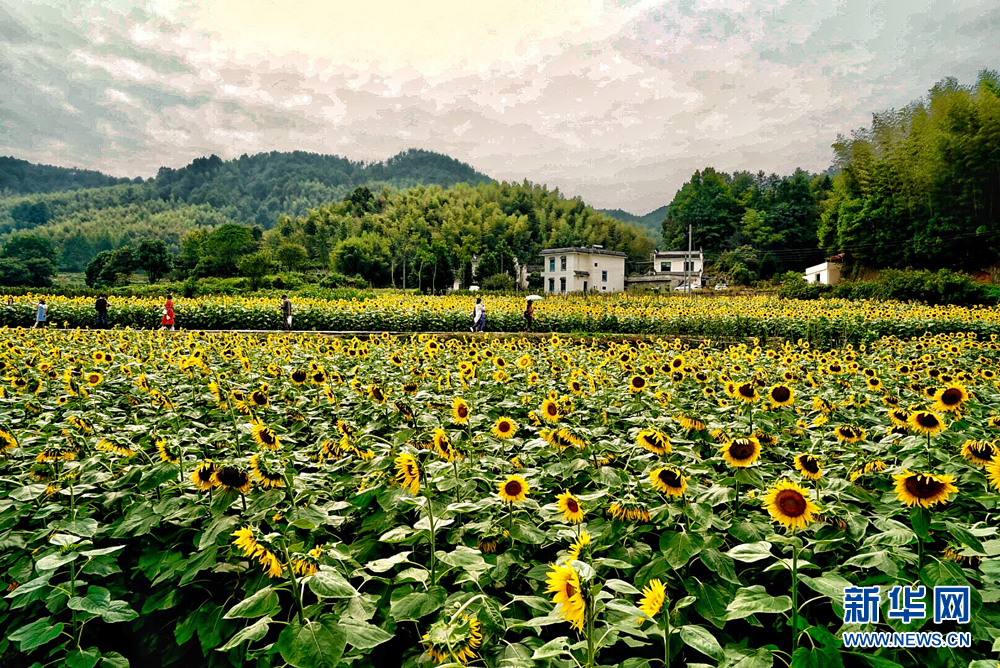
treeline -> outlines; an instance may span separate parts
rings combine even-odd
[[[151,236],[162,239],[176,253],[181,237],[196,228],[236,223],[271,228],[280,215],[305,216],[309,210],[344,197],[360,186],[406,188],[422,184],[453,185],[460,182],[487,183],[489,178],[457,160],[428,151],[410,150],[381,163],[367,164],[338,157],[301,152],[283,153],[274,152],[224,161],[215,156],[197,159],[182,169],[161,168],[155,179],[88,189],[0,198],[0,236],[29,230],[52,241],[58,252],[60,269],[79,272],[97,253],[136,243]],[[43,166],[33,165],[37,176],[47,173]]]
[[[502,273],[514,278],[514,258],[521,264],[536,263],[543,248],[599,244],[608,249],[626,252],[631,263],[645,261],[655,244],[651,238],[635,228],[585,205],[579,198],[565,199],[558,191],[525,182],[521,184],[493,183],[471,186],[462,184],[447,190],[434,186],[398,191],[383,189],[376,194],[363,186],[339,202],[316,208],[303,217],[282,216],[275,227],[264,235],[264,245],[278,256],[295,257],[293,247],[302,248],[301,263],[330,267],[343,275],[360,275],[374,285],[406,288],[439,289],[451,286],[456,277],[466,284]],[[473,256],[480,256],[478,277],[471,274]]]
[[[1000,253],[1000,75],[995,71],[982,71],[974,86],[963,86],[953,77],[936,84],[925,98],[900,109],[875,114],[870,127],[856,130],[848,137],[840,137],[834,147],[837,176],[832,197],[819,229],[819,242],[826,253],[844,252],[846,263],[876,268],[890,267],[986,269],[997,264]]]
[[[97,171],[37,164],[12,157],[0,156],[0,196],[12,196],[16,195],[104,187],[133,181],[142,182],[141,178],[134,180],[109,176]]]
[[[662,226],[664,248],[680,251],[688,248],[688,230],[691,225],[693,248],[704,250],[706,262],[714,265],[718,271],[730,274],[741,284],[760,277],[766,278],[789,269],[799,270],[822,259],[823,255],[817,246],[817,232],[822,212],[832,194],[833,180],[828,174],[811,175],[800,169],[790,176],[741,171],[730,174],[709,167],[695,173],[673,198]]]
[[[281,216],[272,230],[230,223],[192,230],[179,240],[180,250],[174,253],[161,239],[147,239],[100,253],[86,266],[87,285],[98,287],[128,284],[134,271],[143,271],[151,282],[167,276],[174,280],[243,276],[253,289],[262,286],[266,277],[280,271],[295,273],[317,269],[324,287],[363,286],[392,287],[434,291],[450,288],[457,277],[466,286],[477,280],[499,289],[513,286],[516,265],[537,262],[542,248],[599,244],[627,254],[629,263],[646,260],[655,243],[644,233],[585,205],[578,199],[565,199],[556,191],[530,184],[489,183],[476,186],[461,184],[449,189],[427,185],[397,192],[384,187],[376,193],[362,185],[340,201],[313,209],[304,217]]]
[[[693,227],[693,248],[705,250],[706,264],[739,283],[775,276],[786,270],[799,270],[840,253],[848,276],[853,268],[890,268],[987,270],[1000,262],[1000,74],[983,70],[974,86],[962,86],[953,77],[936,84],[925,98],[900,109],[874,113],[871,127],[854,130],[849,137],[840,136],[834,146],[835,162],[827,174],[812,175],[798,169],[791,177],[739,171],[729,175],[709,167],[696,173],[674,196],[662,225],[664,247],[671,249],[687,249],[688,226]]]

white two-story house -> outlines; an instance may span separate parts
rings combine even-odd
[[[693,289],[697,289],[703,286],[703,274],[704,260],[702,251],[662,251],[657,249],[650,254],[650,268],[642,275],[628,276],[628,285],[641,288],[662,289],[660,288],[673,289],[688,285]]]
[[[623,291],[625,287],[625,253],[606,250],[600,246],[546,249],[540,252],[543,258],[543,269],[542,273],[544,291],[548,293],[587,292],[593,291],[602,293]]]

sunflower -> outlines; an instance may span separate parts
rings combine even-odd
[[[411,495],[415,495],[419,492],[420,484],[420,468],[418,460],[411,454],[407,453],[403,453],[395,458],[396,477],[398,483],[404,490],[408,490]]]
[[[481,624],[474,615],[463,615],[454,618],[444,615],[430,627],[428,633],[423,636],[422,641],[428,654],[434,662],[441,664],[448,663],[455,663],[464,664],[475,658],[475,650],[481,646],[482,640]]]
[[[1000,456],[1000,448],[993,444],[987,441],[977,440],[966,440],[961,451],[962,456],[967,460],[983,468],[997,461]]]
[[[561,494],[557,495],[557,502],[559,511],[563,513],[563,521],[571,524],[577,524],[583,521],[585,512],[581,506],[579,499],[572,494],[568,490]]]
[[[683,415],[677,418],[682,429],[689,432],[700,432],[705,430],[705,423],[700,420]]]
[[[984,467],[987,474],[988,480],[992,487],[998,491],[1000,491],[1000,462],[995,462]]]
[[[265,448],[272,451],[277,450],[280,446],[280,440],[273,430],[262,423],[257,422],[252,425],[252,432],[254,440],[260,445]]]
[[[687,486],[687,479],[681,474],[679,470],[673,467],[666,466],[655,469],[651,472],[649,478],[650,481],[656,489],[669,496],[675,496],[679,497],[683,495]]]
[[[15,437],[8,431],[0,429],[0,453],[5,452],[18,446],[18,443]]]
[[[952,385],[938,391],[935,395],[935,401],[933,409],[944,412],[956,412],[960,410],[962,406],[969,398],[968,392],[960,385]]]
[[[642,375],[632,375],[629,381],[629,391],[634,394],[641,392],[647,387],[647,381]]]
[[[642,623],[647,617],[654,619],[661,609],[666,599],[666,589],[660,579],[652,579],[642,590],[642,595],[639,608],[647,616],[638,618],[638,623]]]
[[[436,428],[433,433],[432,442],[434,448],[440,456],[446,461],[451,462],[460,457],[452,445],[446,431],[440,428]]]
[[[250,467],[253,477],[257,484],[266,489],[284,487],[284,481],[283,472],[277,467],[268,462],[262,454],[256,453],[250,457]]]
[[[590,534],[585,530],[581,530],[568,550],[567,561],[572,562],[581,560],[581,554],[585,549],[589,551],[592,540]]]
[[[936,413],[927,410],[915,411],[910,417],[909,426],[915,432],[929,436],[941,432],[945,427],[941,419]]]
[[[265,391],[257,390],[250,393],[249,398],[249,403],[257,407],[265,407],[269,405],[269,400]]]
[[[313,575],[319,571],[319,559],[323,553],[322,547],[317,546],[305,554],[298,554],[292,557],[291,563],[295,573],[302,577]]]
[[[156,447],[162,462],[173,464],[178,464],[183,453],[180,447],[175,444],[169,443],[161,438],[156,441]]]
[[[202,460],[195,469],[192,474],[192,480],[196,488],[200,491],[204,491],[212,489],[215,485],[214,478],[214,474],[218,468],[216,463],[211,460]]]
[[[105,438],[102,438],[96,446],[96,449],[103,452],[109,452],[122,457],[130,458],[138,454],[137,450],[133,448],[129,444],[125,444]]]
[[[733,397],[741,401],[750,403],[758,400],[759,396],[756,384],[752,382],[748,382],[738,385],[735,390]]]
[[[553,423],[559,421],[560,413],[558,405],[555,401],[550,398],[546,398],[542,403],[540,409],[540,415],[545,420]]]
[[[222,489],[236,491],[242,494],[246,494],[249,490],[251,485],[251,480],[249,475],[246,470],[240,467],[229,465],[225,465],[215,470],[212,479],[216,486]]]
[[[84,378],[87,383],[90,387],[95,387],[100,384],[103,380],[102,375],[98,372],[89,372]]]
[[[256,558],[269,578],[278,577],[283,573],[283,568],[275,553],[259,540],[254,531],[249,528],[242,528],[230,534],[235,538],[234,545],[243,551],[244,556],[252,559]]]
[[[908,506],[921,506],[927,508],[939,503],[947,502],[950,495],[958,493],[958,489],[952,484],[955,480],[954,476],[945,474],[913,473],[905,469],[903,474],[893,475],[896,495],[898,500]]]
[[[646,522],[650,521],[650,515],[648,509],[645,504],[636,500],[630,496],[626,500],[612,502],[609,508],[609,512],[615,520],[642,521]]]
[[[893,426],[898,427],[906,428],[909,426],[910,414],[906,409],[900,408],[893,408],[888,414]]]
[[[304,384],[309,378],[309,372],[300,369],[292,372],[290,377],[292,381],[296,386],[300,386]]]
[[[530,489],[525,479],[521,475],[513,474],[508,476],[506,480],[498,484],[498,495],[503,502],[510,503],[518,503],[525,500],[526,496]]]
[[[850,443],[854,443],[865,439],[866,435],[865,430],[859,427],[851,425],[842,425],[834,428],[834,433],[839,441]]]
[[[510,418],[502,416],[496,420],[495,424],[491,432],[496,438],[503,440],[510,438],[515,434],[517,427],[515,423]]]
[[[558,606],[559,616],[569,622],[573,627],[582,633],[586,609],[586,603],[582,595],[582,589],[578,574],[570,565],[556,565],[546,574],[548,587],[545,592],[552,594],[552,603]]]
[[[748,467],[755,463],[760,456],[761,451],[761,447],[759,442],[756,438],[752,437],[743,437],[729,440],[722,446],[721,451],[723,458],[731,465],[735,467]]]
[[[672,448],[671,442],[668,436],[662,432],[652,427],[647,427],[639,432],[636,438],[636,445],[645,449],[655,454],[662,455],[670,452]]]
[[[773,521],[779,522],[788,529],[792,530],[806,528],[814,519],[814,514],[819,514],[819,508],[810,500],[808,490],[788,480],[783,480],[770,490],[764,499],[764,504]]]
[[[797,455],[794,459],[794,466],[804,477],[813,480],[819,480],[822,475],[822,466],[818,458],[811,454],[807,453]]]
[[[771,403],[776,406],[786,406],[791,405],[794,401],[794,391],[788,386],[783,384],[779,384],[772,387],[768,393],[768,397]]]

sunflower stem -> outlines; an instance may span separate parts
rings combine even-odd
[[[594,606],[590,596],[588,597],[586,607],[586,625],[587,647],[587,668],[593,668],[595,660],[594,625]]]
[[[797,541],[792,544],[792,617],[791,621],[792,629],[792,656],[796,652],[798,638],[797,619],[798,612],[797,597],[797,562],[799,549]]]
[[[431,498],[425,497],[426,502],[425,507],[428,516],[429,526],[430,560],[430,583],[432,587],[436,584],[436,550],[435,535],[434,518]]]
[[[734,517],[738,518],[740,509],[740,483],[738,477],[736,477],[735,482],[735,493],[736,491],[734,502]]]
[[[671,640],[670,637],[671,633],[669,612],[669,601],[668,603],[668,608],[665,612],[664,618],[666,622],[664,630],[664,664],[665,668],[668,668],[670,663],[670,644]]]
[[[300,624],[305,624],[304,608],[301,598],[301,592],[299,589],[294,567],[291,560],[285,541],[282,541],[282,550],[289,572],[290,577],[292,581],[292,591],[294,599],[296,603],[297,613],[298,619]]]
[[[461,502],[462,498],[462,488],[458,470],[457,454],[454,454],[452,459],[453,469],[457,492],[456,497],[456,502]]]

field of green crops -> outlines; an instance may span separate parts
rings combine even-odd
[[[0,476],[0,577],[7,594],[0,601],[0,666],[107,667],[423,666],[464,664],[494,668],[662,667],[995,666],[1000,626],[1000,544],[996,520],[1000,486],[1000,345],[988,335],[945,334],[883,339],[825,350],[804,341],[769,350],[746,345],[688,347],[669,337],[638,344],[591,341],[376,336],[366,341],[301,334],[261,338],[224,332],[6,330],[0,345]],[[859,630],[969,632],[970,648],[876,649],[845,648],[844,633]],[[614,302],[554,300],[546,317],[625,317],[650,319],[676,301],[623,300]],[[728,308],[730,318],[754,319],[747,305],[782,318],[806,318],[798,309],[835,307],[733,300],[677,301],[681,319]],[[933,587],[970,586],[971,622],[934,622]],[[844,587],[877,587],[883,614],[873,623],[845,623]],[[927,616],[906,622],[888,616],[894,586],[924,585]],[[242,301],[178,302],[178,321],[220,309],[265,307]],[[888,320],[901,308],[922,328],[920,307],[870,306],[866,317]],[[434,317],[459,318],[461,305],[446,300]],[[89,305],[54,302],[53,320],[78,309]],[[946,318],[973,323],[975,313],[949,309]],[[386,317],[356,310],[344,318]]]

